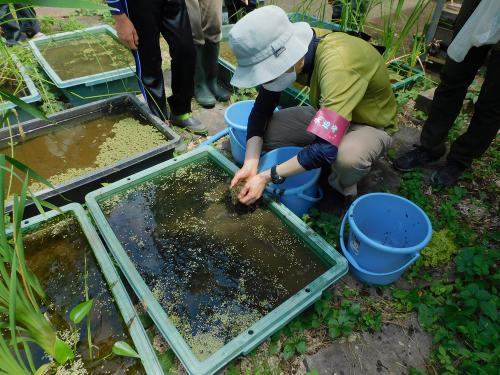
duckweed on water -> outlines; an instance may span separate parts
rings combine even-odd
[[[74,126],[60,128],[50,133],[17,144],[14,149],[14,155],[17,159],[31,167],[47,179],[55,186],[60,185],[79,177],[89,174],[95,170],[107,167],[117,162],[158,147],[166,143],[165,136],[155,127],[141,122],[136,118],[130,117],[131,112],[115,115],[111,115]],[[39,191],[48,187],[35,181],[30,186],[31,191]],[[0,152],[10,153],[10,149],[2,149]],[[13,189],[20,189],[19,182]]]
[[[110,354],[114,343],[123,340],[130,342],[126,326],[121,317],[87,240],[74,216],[67,214],[52,219],[25,235],[24,239],[27,263],[29,267],[39,279],[49,299],[43,309],[58,331],[58,336],[73,347],[76,342],[78,359],[64,366],[59,366],[54,372],[60,375],[84,375],[127,374],[132,375],[145,373],[139,360],[131,358],[112,356],[103,361],[97,361]],[[69,317],[70,310],[85,300],[85,258],[87,263],[89,297],[95,299],[90,315],[92,338],[94,349],[95,361],[89,360],[87,338],[86,319],[79,324],[76,331],[71,328]],[[36,362],[42,361],[43,353],[35,350],[33,354]]]
[[[198,358],[204,360],[324,272],[327,267],[262,203],[242,213],[234,203],[234,193],[229,190],[230,176],[207,158],[152,180],[140,184],[99,203],[111,227],[134,264],[160,304]]]
[[[132,68],[134,65],[133,56],[120,42],[106,32],[98,33],[78,35],[71,39],[64,39],[51,41],[39,47],[42,54],[52,68],[62,80],[67,80],[96,74],[124,68]]]

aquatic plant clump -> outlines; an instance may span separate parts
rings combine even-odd
[[[263,203],[243,210],[235,203],[234,194],[229,189],[230,175],[212,162],[204,159],[198,162],[181,167],[165,175],[141,184],[106,199],[99,203],[111,227],[155,297],[198,358],[204,360],[328,269]]]
[[[123,340],[130,341],[125,323],[121,317],[88,242],[76,218],[70,214],[64,214],[46,222],[24,235],[26,258],[28,266],[38,278],[48,298],[43,307],[46,316],[57,329],[59,338],[75,350],[76,359],[58,367],[54,362],[49,373],[78,375],[89,374],[97,375],[112,374],[143,374],[144,370],[140,361],[130,358],[110,356],[114,343]],[[76,306],[85,301],[87,292],[93,303],[89,317],[93,357],[89,357],[87,318],[75,325],[70,319],[70,311]],[[44,354],[34,351],[34,359],[40,361]]]
[[[19,72],[19,69],[11,59],[12,58],[3,56],[6,60],[0,63],[0,89],[18,97],[23,97],[29,94],[27,87]],[[4,98],[0,98],[0,102],[2,102]]]
[[[39,46],[40,51],[51,67],[63,81],[97,74],[125,68],[133,69],[134,63],[132,54],[116,39],[105,31],[101,33],[86,33],[82,35],[77,35],[73,38],[69,39],[53,40],[48,43]]]

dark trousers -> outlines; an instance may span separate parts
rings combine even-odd
[[[436,157],[441,157],[446,151],[446,141],[448,133],[461,110],[468,88],[473,81],[480,67],[486,62],[487,69],[485,78],[467,131],[459,137],[451,146],[447,159],[466,168],[471,166],[472,160],[479,157],[486,151],[498,132],[500,123],[500,49],[489,45],[478,47],[472,47],[462,62],[458,63],[448,57],[441,73],[441,82],[436,89],[431,109],[421,135],[421,145]],[[455,36],[479,4],[479,0],[465,0],[463,4],[455,25]]]
[[[0,21],[4,36],[8,45],[13,45],[21,41],[22,37],[21,33],[24,32],[29,39],[40,31],[40,26],[38,21],[36,18],[36,14],[33,7],[17,4],[13,4],[16,17],[13,16],[8,4],[0,5]]]
[[[167,103],[164,84],[163,73],[161,68],[162,60],[159,40],[160,34],[167,41],[171,58],[172,94],[168,99],[171,112],[175,114],[183,114],[191,111],[191,100],[193,96],[193,85],[195,50],[192,37],[190,24],[184,0],[127,0],[128,15],[135,27],[139,37],[139,48],[134,54],[136,65],[137,74],[141,81],[141,87],[143,94],[152,113],[163,119],[168,118]]]

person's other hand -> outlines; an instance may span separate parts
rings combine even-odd
[[[241,0],[241,2],[245,4],[247,7],[249,3],[249,0]]]
[[[257,167],[253,165],[249,165],[248,163],[245,163],[241,169],[235,174],[231,182],[230,188],[231,187],[232,188],[242,181],[246,181],[253,177],[257,174]]]
[[[137,50],[139,43],[139,38],[135,28],[133,24],[128,17],[124,13],[119,15],[115,16],[116,23],[115,27],[119,38],[122,43],[128,48],[132,50]]]
[[[261,173],[256,175],[249,179],[241,191],[238,197],[241,203],[248,205],[255,203],[262,195],[267,184],[270,180],[270,176],[267,174]]]

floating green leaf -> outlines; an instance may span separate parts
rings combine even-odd
[[[79,323],[88,315],[92,308],[93,304],[93,299],[80,303],[71,310],[70,314],[70,318],[73,323],[77,324]]]
[[[127,357],[140,358],[139,354],[127,343],[123,341],[117,341],[113,346],[112,352],[117,355]]]
[[[66,343],[58,338],[57,339],[56,337],[54,353],[55,351],[55,359],[59,364],[63,364],[67,362],[69,360],[73,359],[75,355],[70,346]]]

